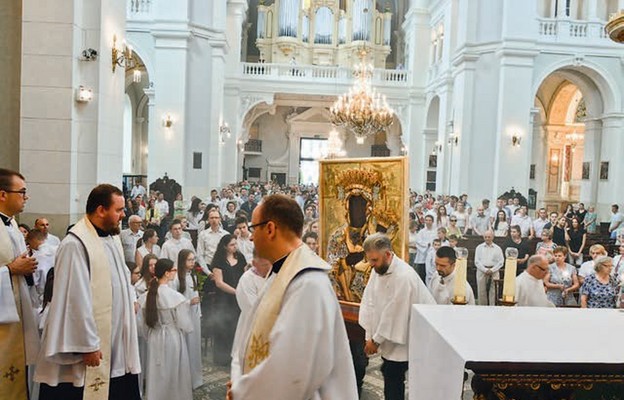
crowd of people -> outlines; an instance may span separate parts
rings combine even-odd
[[[69,228],[63,241],[50,233],[50,221],[42,216],[35,221],[34,229],[14,221],[28,199],[23,176],[4,169],[0,175],[0,214],[9,236],[12,255],[0,254],[10,276],[25,276],[19,295],[27,295],[19,305],[6,296],[5,281],[1,300],[19,308],[26,365],[38,365],[32,378],[39,383],[41,400],[81,398],[86,387],[102,385],[106,376],[108,393],[126,393],[124,398],[191,399],[193,390],[202,384],[202,328],[211,330],[214,363],[232,368],[233,385],[229,397],[256,387],[241,376],[257,366],[247,364],[248,336],[241,331],[266,333],[266,327],[248,325],[253,312],[268,312],[273,305],[256,304],[269,278],[279,272],[284,255],[299,251],[295,244],[302,242],[310,253],[300,257],[316,261],[329,287],[327,264],[318,258],[319,242],[318,189],[314,186],[285,186],[244,182],[211,192],[208,199],[193,197],[187,203],[179,193],[171,205],[159,192],[149,192],[137,182],[128,194],[110,185],[100,185],[92,191],[87,202],[86,217]],[[589,260],[584,257],[589,235],[596,233],[599,222],[592,206],[574,205],[559,213],[539,209],[534,220],[519,197],[498,200],[492,209],[486,199],[473,208],[466,194],[458,197],[410,193],[409,258],[405,263],[393,254],[389,239],[384,234],[373,234],[363,243],[368,262],[375,271],[365,289],[359,323],[367,331],[366,354],[381,353],[387,398],[401,398],[407,366],[407,311],[395,323],[379,313],[379,298],[405,305],[395,312],[399,315],[414,303],[452,304],[456,261],[455,249],[472,237],[483,237],[472,256],[476,269],[477,297],[466,281],[466,304],[495,305],[495,281],[499,279],[508,247],[518,252],[517,303],[522,306],[577,306],[591,308],[623,307],[624,240],[618,249],[619,254],[611,259],[604,245],[594,243],[589,249]],[[618,205],[613,205],[608,235],[619,242],[624,231]],[[111,341],[100,341],[97,332],[111,330]],[[338,303],[334,298],[321,300],[332,310]],[[14,319],[1,315],[0,324]],[[325,282],[312,280],[326,291]],[[338,327],[330,334],[345,335]],[[388,271],[397,271],[389,281]],[[112,287],[112,293],[98,287]],[[26,315],[38,317],[28,321]]]

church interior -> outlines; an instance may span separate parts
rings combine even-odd
[[[162,251],[178,225],[197,261],[189,269],[190,286],[197,291],[197,362],[192,392],[193,400],[226,399],[235,366],[218,361],[216,348],[222,344],[220,292],[235,294],[239,277],[219,272],[216,281],[205,257],[213,258],[219,239],[231,234],[246,261],[244,270],[256,269],[253,236],[267,221],[254,220],[254,210],[273,194],[286,195],[299,203],[304,220],[302,240],[327,263],[350,343],[360,400],[395,399],[388,394],[387,351],[377,343],[381,356],[369,354],[362,343],[375,339],[361,322],[365,288],[377,270],[368,258],[367,237],[379,233],[389,237],[394,256],[403,260],[438,305],[410,304],[409,363],[401,398],[526,399],[624,399],[624,356],[610,352],[556,351],[537,341],[513,347],[533,334],[571,349],[580,346],[553,322],[577,325],[589,336],[594,323],[613,333],[623,325],[615,310],[624,306],[624,0],[47,0],[20,0],[0,3],[0,171],[18,171],[28,189],[13,187],[0,174],[0,213],[9,236],[0,228],[0,303],[12,289],[11,254],[11,224],[22,226],[26,246],[31,230],[44,232],[42,250],[26,248],[45,270],[32,308],[43,312],[46,274],[62,256],[56,252],[72,226],[82,220],[93,188],[106,183],[120,188],[125,200],[120,235],[131,277],[155,247]],[[452,247],[452,273],[437,264],[445,247]],[[441,362],[416,339],[423,337],[444,357]],[[38,399],[30,384],[28,397],[13,397],[0,389],[0,398]],[[580,308],[614,308],[596,311],[581,322]],[[11,215],[10,206],[20,194],[24,209]],[[0,361],[0,382],[14,371]],[[484,328],[507,339],[483,340]],[[226,332],[231,350],[237,320]],[[0,309],[0,351],[6,338]],[[536,320],[547,334],[562,334],[558,339],[539,335]],[[605,344],[618,343],[617,335],[605,333]],[[453,324],[463,324],[470,333],[457,334]],[[591,296],[608,296],[608,307]],[[181,247],[169,258],[177,266]],[[220,215],[215,226],[210,220],[215,210]],[[441,380],[448,366],[448,388]],[[542,257],[548,269],[540,272]]]

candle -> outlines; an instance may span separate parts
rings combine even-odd
[[[503,292],[503,301],[510,302],[515,302],[515,283],[516,277],[517,265],[518,249],[510,247],[506,251],[506,256],[504,277]]]
[[[454,293],[454,300],[459,303],[466,303],[466,287],[467,265],[468,250],[465,248],[455,248],[457,259],[455,263]]]

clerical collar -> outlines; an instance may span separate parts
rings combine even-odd
[[[286,259],[290,253],[273,263],[272,270],[273,273],[278,274],[282,267]]]
[[[4,225],[9,226],[11,226],[11,223],[13,218],[9,217],[2,213],[0,213],[0,218],[4,224]]]
[[[94,225],[93,225],[99,237],[107,237],[111,235],[110,233],[106,232],[98,227]]]

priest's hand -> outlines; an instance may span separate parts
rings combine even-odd
[[[200,297],[195,297],[191,299],[190,302],[191,305],[195,305],[200,303]]]
[[[12,275],[28,275],[33,274],[37,270],[37,266],[38,262],[34,257],[28,257],[27,251],[16,258],[10,263],[7,266]]]
[[[98,350],[97,351],[90,353],[85,353],[82,355],[85,365],[91,367],[96,367],[100,365],[100,361],[102,358],[102,352]]]
[[[231,391],[232,383],[231,381],[228,381],[226,385],[227,389],[226,396],[226,400],[234,400],[234,399],[233,395]]]
[[[377,353],[379,345],[376,343],[371,339],[370,339],[366,341],[366,342],[364,350],[367,356],[368,354],[369,356]]]

